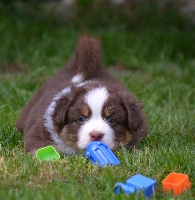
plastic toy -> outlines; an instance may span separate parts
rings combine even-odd
[[[60,158],[60,156],[53,146],[48,146],[37,150],[36,155],[37,158],[41,160],[48,160],[46,161],[58,159]]]
[[[138,193],[142,191],[143,191],[145,197],[149,197],[149,198],[153,196],[156,190],[156,180],[146,177],[140,174],[137,174],[131,177],[132,178],[127,179],[126,184],[120,183],[116,183],[115,188],[115,192],[116,194],[120,194],[120,189],[122,189],[123,190],[125,194],[132,194],[137,191]]]
[[[164,191],[168,191],[169,192],[173,191],[175,196],[176,196],[182,193],[187,189],[190,189],[190,183],[189,178],[187,174],[183,174],[172,172],[162,181],[162,183]]]
[[[86,152],[85,156],[90,159],[90,160],[94,165],[97,164],[101,167],[101,166],[112,165],[119,165],[120,163],[120,162],[116,156],[114,154],[109,148],[108,146],[103,143],[99,141],[94,141],[89,144],[86,150]]]
[[[118,182],[118,183],[115,184],[115,192],[116,194],[120,194],[120,191],[123,190],[123,192],[127,195],[134,194],[135,190],[135,188],[131,187],[130,187],[127,185],[123,183]]]

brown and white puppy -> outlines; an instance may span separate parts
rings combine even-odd
[[[48,145],[52,145],[57,149],[68,155],[83,151],[91,141],[101,141],[108,145],[111,149],[116,149],[123,145],[132,148],[137,146],[141,138],[147,136],[147,123],[140,104],[131,93],[124,88],[123,85],[110,75],[102,68],[101,57],[101,49],[99,41],[92,37],[83,36],[78,40],[76,52],[74,56],[70,61],[67,67],[63,69],[47,82],[43,87],[38,90],[34,96],[22,111],[17,123],[17,127],[23,134],[26,148],[30,153],[35,153],[37,149],[44,147]]]

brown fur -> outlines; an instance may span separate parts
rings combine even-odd
[[[78,40],[75,56],[71,59],[66,68],[64,68],[60,71],[37,91],[34,96],[26,105],[23,109],[17,122],[17,127],[23,134],[25,145],[28,151],[33,152],[42,147],[49,145],[54,145],[57,149],[57,145],[53,140],[44,126],[44,114],[47,108],[50,104],[54,96],[66,87],[71,86],[71,93],[57,100],[55,109],[52,117],[54,126],[56,131],[65,144],[79,150],[76,144],[77,140],[77,133],[79,126],[77,119],[79,115],[90,116],[90,110],[83,100],[84,95],[91,89],[100,85],[105,85],[109,92],[109,98],[104,106],[102,115],[105,117],[113,116],[117,121],[117,125],[112,125],[115,132],[116,143],[115,147],[118,148],[122,142],[127,147],[133,148],[137,146],[141,138],[146,136],[148,132],[146,119],[140,104],[131,93],[126,90],[121,83],[111,76],[102,68],[101,57],[101,51],[100,42],[95,38],[84,36]],[[88,84],[80,88],[75,87],[71,82],[71,79],[77,74],[82,74],[84,81],[89,80],[95,80],[96,82]]]

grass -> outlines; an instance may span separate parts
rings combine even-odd
[[[103,50],[103,62],[110,72],[116,75],[125,85],[131,91],[143,102],[150,126],[150,135],[142,141],[139,149],[130,151],[124,149],[115,152],[122,164],[116,167],[102,168],[95,167],[81,155],[76,155],[72,157],[64,157],[60,160],[55,162],[39,162],[25,151],[21,135],[15,127],[15,122],[19,113],[24,105],[42,83],[64,65],[73,52],[76,39],[85,29],[65,24],[55,18],[39,17],[33,13],[27,14],[16,4],[12,3],[10,7],[0,4],[0,105],[0,142],[1,146],[0,157],[0,199],[38,199],[122,199],[143,199],[134,195],[127,197],[123,195],[116,196],[113,191],[115,182],[123,182],[132,175],[139,173],[157,179],[157,190],[154,199],[170,199],[173,194],[165,194],[162,190],[161,181],[172,171],[189,174],[192,190],[181,195],[176,199],[194,199],[195,195],[195,137],[194,133],[195,129],[194,123],[195,119],[195,78],[195,51],[194,47],[195,39],[195,31],[191,29],[181,29],[171,25],[164,27],[157,26],[129,29],[110,26],[103,28],[97,24],[94,31],[90,27],[87,31],[97,36],[102,40]]]

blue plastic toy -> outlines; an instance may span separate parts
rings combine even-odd
[[[136,191],[138,192],[143,191],[145,197],[149,197],[149,198],[153,196],[153,195],[156,190],[156,180],[149,178],[139,174],[137,174],[131,177],[132,178],[127,179],[126,184],[120,183],[116,183],[115,188],[115,192],[116,194],[120,194],[120,189],[122,189],[125,194],[132,194]]]
[[[121,188],[126,195],[134,194],[135,190],[135,188],[127,186],[126,184],[118,182],[118,183],[115,184],[115,192],[116,194],[120,194],[120,193]]]
[[[102,142],[98,141],[94,141],[89,144],[86,150],[86,152],[85,156],[90,159],[90,161],[95,165],[96,163],[100,167],[108,165],[119,165],[120,163],[120,162],[116,156],[114,154],[109,148],[109,147]]]

